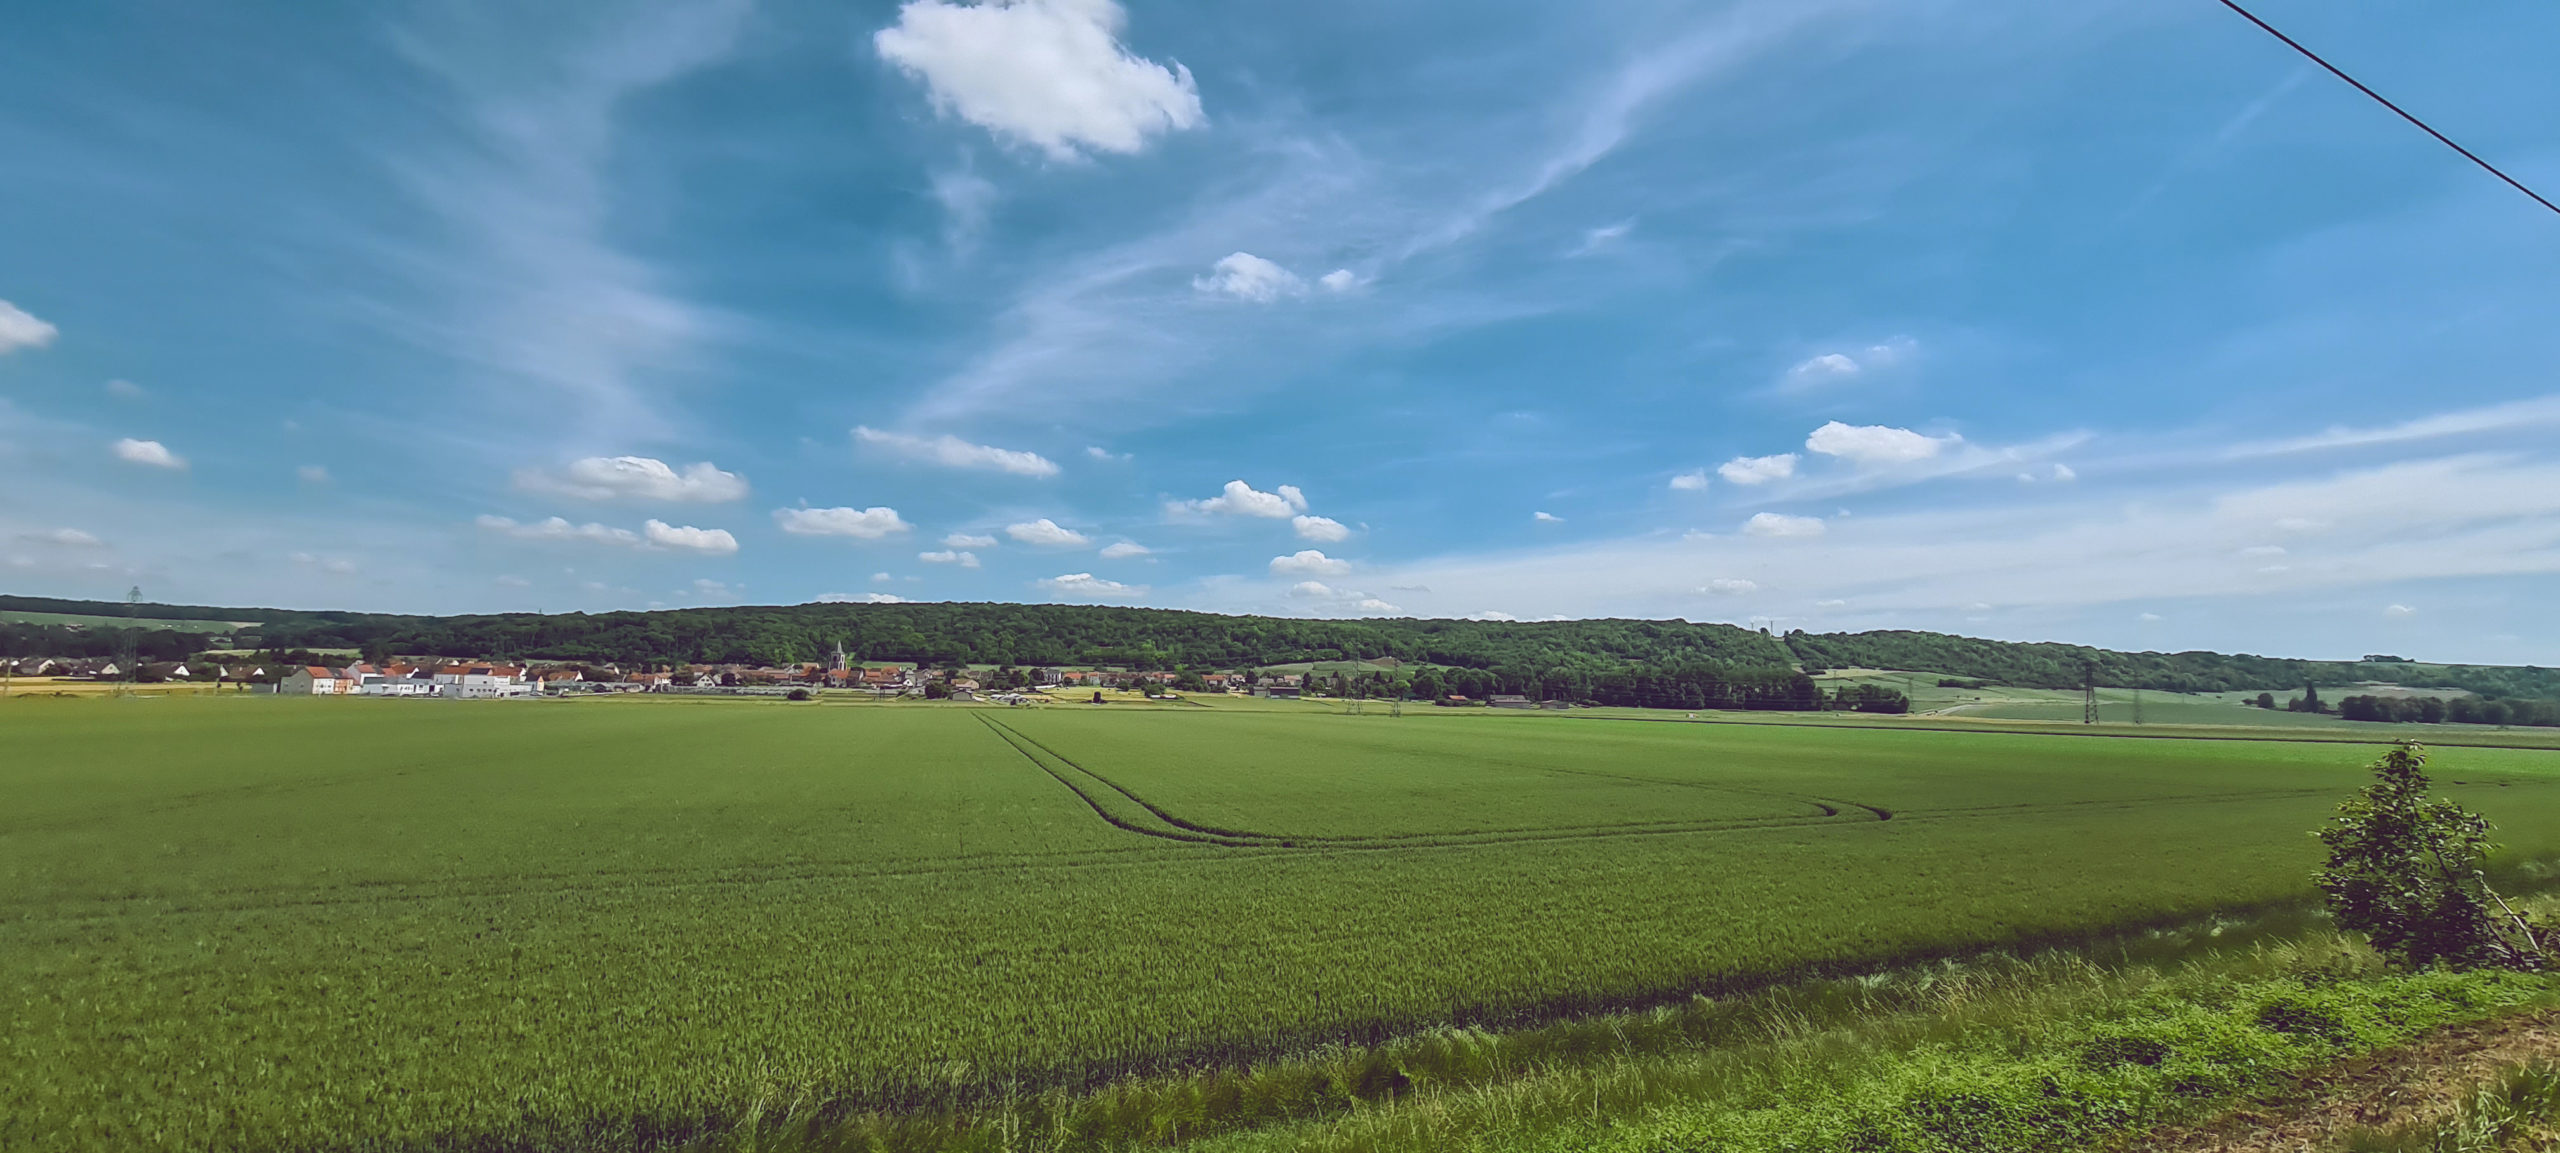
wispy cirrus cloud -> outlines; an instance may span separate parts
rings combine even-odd
[[[852,433],[858,442],[879,447],[904,457],[956,469],[994,471],[1036,478],[1054,477],[1061,471],[1056,463],[1036,453],[971,443],[949,434],[931,438],[858,426]]]
[[[655,437],[671,431],[660,391],[670,377],[696,366],[708,345],[733,327],[714,310],[684,298],[668,272],[615,238],[609,164],[630,154],[616,151],[628,100],[726,58],[750,9],[748,0],[710,0],[684,7],[634,3],[585,10],[440,8],[393,31],[393,42],[453,102],[452,137],[446,144],[383,154],[383,163],[410,198],[443,225],[441,237],[384,243],[389,264],[413,275],[437,302],[425,315],[404,303],[383,301],[375,321],[493,382],[536,384],[529,398],[565,415],[559,423],[585,438]],[[501,388],[484,395],[489,402],[519,403],[528,396]],[[518,51],[488,51],[501,37]]]

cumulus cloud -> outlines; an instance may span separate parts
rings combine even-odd
[[[1494,622],[1515,622],[1520,619],[1514,614],[1506,612],[1490,610],[1480,612],[1468,615],[1465,619],[1473,621]]]
[[[709,462],[699,462],[678,470],[657,459],[637,456],[589,457],[572,462],[557,473],[531,469],[517,471],[513,483],[522,490],[586,501],[631,500],[688,503],[719,503],[743,499],[748,493],[748,484],[737,474],[722,470]]]
[[[1366,597],[1355,601],[1352,607],[1359,612],[1385,614],[1402,612],[1401,607],[1381,599],[1373,597]]]
[[[1293,295],[1304,291],[1304,283],[1297,275],[1271,261],[1239,250],[1217,261],[1209,274],[1193,280],[1194,289],[1205,293],[1220,294],[1260,303],[1268,303],[1286,295]]]
[[[538,522],[520,523],[503,516],[483,515],[475,520],[482,529],[518,539],[550,541],[575,541],[635,546],[644,543],[639,535],[628,530],[595,523],[575,524],[556,516]]]
[[[1669,488],[1675,491],[1703,491],[1708,487],[1709,483],[1705,470],[1702,469],[1676,475],[1669,481]]]
[[[952,468],[994,471],[1038,478],[1052,477],[1060,473],[1059,465],[1036,453],[970,443],[948,434],[933,439],[857,426],[853,434],[858,442],[881,446],[900,455]]]
[[[1045,547],[1081,547],[1090,544],[1090,538],[1081,533],[1058,525],[1048,518],[1041,518],[1033,521],[1007,525],[1005,533],[1018,542]]]
[[[644,522],[643,533],[648,543],[657,547],[699,552],[718,555],[735,554],[740,548],[732,534],[725,530],[671,525],[654,518]]]
[[[1699,590],[1712,595],[1741,595],[1757,591],[1760,586],[1754,581],[1738,578],[1718,578],[1710,581]]]
[[[1318,278],[1318,285],[1329,292],[1340,293],[1349,292],[1365,284],[1366,280],[1348,269],[1336,269]]]
[[[1932,437],[1907,429],[1880,425],[1854,426],[1832,420],[1808,435],[1805,447],[1812,452],[1844,459],[1865,466],[1908,464],[1936,457],[1945,447],[1961,440],[1958,436]]]
[[[1102,462],[1125,462],[1131,460],[1134,454],[1126,453],[1114,453],[1104,447],[1088,445],[1084,451],[1089,458]]]
[[[1772,512],[1760,512],[1752,516],[1742,527],[1742,531],[1749,535],[1769,537],[1810,537],[1822,535],[1826,530],[1824,522],[1816,518],[1781,514]]]
[[[59,333],[57,327],[34,316],[5,300],[0,300],[0,356],[22,348],[41,348],[50,344]]]
[[[824,593],[814,598],[813,603],[905,604],[913,602],[906,598],[892,594],[876,592],[868,592],[859,594],[839,593]]]
[[[945,536],[940,543],[949,548],[992,548],[997,546],[998,542],[994,536],[954,532]]]
[[[780,528],[787,533],[807,536],[838,536],[866,540],[876,540],[910,531],[912,527],[893,509],[882,505],[864,509],[845,507],[821,508],[788,508],[774,510],[773,516]]]
[[[1141,150],[1151,137],[1198,126],[1206,121],[1192,76],[1180,63],[1167,66],[1131,54],[1119,41],[1127,13],[1113,0],[995,0],[979,3],[910,0],[900,8],[898,23],[874,33],[873,44],[879,57],[924,84],[936,109],[1063,161],[1094,152],[1129,154]]]
[[[1103,547],[1098,554],[1105,559],[1121,559],[1148,555],[1153,551],[1146,546],[1130,541],[1120,541]]]
[[[1146,586],[1127,584],[1097,577],[1090,573],[1073,573],[1039,580],[1039,587],[1066,595],[1095,598],[1113,598],[1139,595],[1148,591]]]
[[[1318,550],[1308,549],[1290,555],[1272,558],[1268,569],[1274,576],[1338,576],[1348,574],[1352,566],[1348,561],[1330,557]]]
[[[2385,616],[2395,618],[2404,618],[2414,615],[2417,610],[2410,606],[2394,603],[2385,607],[2383,611]]]
[[[1308,503],[1300,489],[1290,485],[1277,486],[1276,492],[1265,492],[1254,489],[1243,480],[1230,480],[1217,497],[1167,503],[1169,513],[1222,514],[1275,519],[1289,518],[1308,509]]]
[[[1337,542],[1347,539],[1351,532],[1348,527],[1331,518],[1308,515],[1298,515],[1291,518],[1295,534],[1302,539],[1320,542]]]
[[[1533,520],[1539,522],[1561,523],[1565,519],[1544,511],[1534,511]]]
[[[973,569],[981,567],[981,561],[973,552],[953,550],[919,552],[918,559],[926,563],[943,564],[955,564],[960,567]]]
[[[1750,486],[1788,478],[1793,475],[1799,458],[1795,453],[1783,453],[1758,457],[1738,457],[1718,467],[1718,475],[1734,484]]]
[[[151,467],[181,471],[187,467],[187,462],[158,441],[123,438],[113,442],[112,451],[117,458],[127,462]]]

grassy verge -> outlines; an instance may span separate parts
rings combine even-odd
[[[2453,1116],[2433,1123],[2350,1133],[2340,1146],[2341,1153],[2492,1153],[2560,1149],[2560,1065],[2541,1061],[2514,1064],[2465,1098]]]
[[[1948,1151],[2047,1150],[2089,1145],[2172,1118],[2195,1116],[2289,1075],[2453,1024],[2560,999],[2552,980],[2501,973],[2392,973],[2361,943],[2320,929],[2246,947],[2222,947],[2224,926],[2204,924],[2098,949],[1951,961],[1503,1032],[1456,1028],[1243,1068],[1205,1069],[940,1111],[844,1115],[772,1101],[742,1117],[723,1137],[690,1148],[721,1153],[805,1153],[822,1150],[1318,1150],[1334,1153],[1446,1150]]]

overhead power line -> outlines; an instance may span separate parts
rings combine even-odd
[[[2560,207],[2394,103],[2232,0],[2219,0],[2226,6],[2294,50],[2507,184],[2559,215]]]

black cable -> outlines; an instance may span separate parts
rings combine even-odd
[[[2506,183],[2556,214],[2560,214],[2560,207],[2387,99],[2232,0],[2220,0],[2221,3],[2321,67]]]

